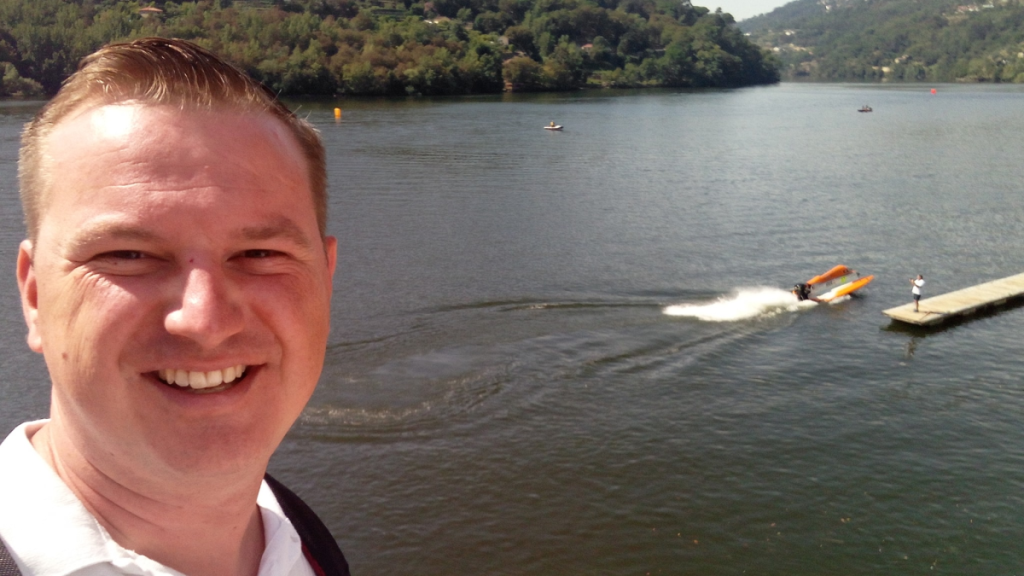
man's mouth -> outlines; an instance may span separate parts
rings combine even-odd
[[[203,392],[215,392],[227,389],[244,376],[249,366],[244,365],[236,365],[224,369],[204,372],[198,371],[189,371],[181,369],[162,369],[156,372],[159,379],[167,384]]]

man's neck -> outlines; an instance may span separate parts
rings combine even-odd
[[[257,575],[264,547],[262,518],[256,503],[262,475],[240,482],[238,477],[217,481],[204,478],[188,482],[186,478],[155,478],[142,470],[132,474],[113,474],[94,465],[69,443],[53,420],[30,437],[33,447],[119,545],[191,576],[252,576]]]

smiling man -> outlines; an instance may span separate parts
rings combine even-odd
[[[321,371],[329,330],[329,311],[336,252],[335,239],[326,235],[326,181],[323,147],[314,129],[291,113],[261,86],[203,49],[181,40],[147,39],[107,47],[90,56],[25,130],[19,167],[28,238],[20,246],[17,271],[30,348],[43,355],[52,381],[50,419],[20,425],[0,447],[0,538],[23,575],[109,574],[276,575],[348,574],[346,562],[326,528],[296,496],[265,474],[269,459],[310,398]]]

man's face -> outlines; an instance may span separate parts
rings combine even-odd
[[[46,140],[53,173],[34,246],[26,240],[19,258],[19,275],[31,349],[44,354],[53,383],[52,426],[94,465],[123,467],[145,466],[148,473],[213,473],[264,465],[311,395],[321,370],[329,329],[329,311],[336,241],[320,237],[305,160],[294,138],[280,121],[261,114],[183,112],[169,107],[132,105],[98,106],[61,122]]]

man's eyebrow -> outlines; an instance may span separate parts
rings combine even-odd
[[[93,242],[111,239],[116,240],[127,240],[143,242],[157,242],[161,237],[148,229],[116,222],[102,222],[83,229],[69,239],[68,245],[74,248],[85,246]]]
[[[280,217],[265,225],[244,227],[241,231],[241,237],[247,240],[256,241],[268,240],[282,237],[294,242],[304,248],[309,248],[312,244],[311,240],[295,222],[286,217]]]
[[[153,231],[133,225],[119,222],[100,222],[85,228],[68,240],[68,246],[75,248],[85,246],[97,241],[111,240],[126,240],[142,242],[158,242],[163,238]],[[268,240],[278,238],[285,238],[304,248],[312,246],[311,240],[295,222],[286,217],[279,217],[265,224],[243,227],[238,235],[245,240],[254,241]]]

